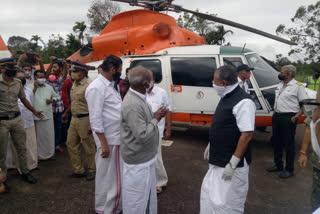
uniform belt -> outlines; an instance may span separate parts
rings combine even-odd
[[[80,114],[78,115],[71,115],[74,117],[79,118],[88,117],[90,115],[88,114]]]
[[[1,116],[0,119],[1,120],[9,120],[13,119],[17,117],[22,113],[18,112],[15,112],[17,113],[13,113],[5,116]]]

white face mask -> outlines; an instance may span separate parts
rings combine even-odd
[[[44,78],[40,78],[38,79],[37,80],[39,85],[43,85],[45,83],[46,79]]]
[[[153,86],[154,85],[154,81],[149,81],[151,82],[147,82],[149,86],[150,87],[146,88],[147,93]]]
[[[219,97],[221,97],[221,98],[225,96],[227,92],[229,92],[232,87],[234,87],[234,85],[230,85],[225,87],[223,86],[219,86],[213,83],[212,85],[215,89]]]

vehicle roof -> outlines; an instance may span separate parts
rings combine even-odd
[[[169,55],[191,55],[200,54],[204,55],[209,54],[235,54],[240,55],[246,53],[253,52],[252,50],[240,47],[230,46],[209,45],[198,45],[194,46],[181,46],[164,49],[156,53],[157,54],[163,54],[164,50]]]

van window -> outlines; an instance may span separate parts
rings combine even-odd
[[[217,68],[216,63],[216,59],[213,57],[171,57],[171,64],[172,80],[174,85],[196,86],[201,87],[212,87],[212,82],[214,73]]]
[[[162,74],[161,61],[157,59],[149,59],[147,60],[135,60],[131,63],[130,67],[133,67],[142,66],[152,71],[154,75],[155,79],[155,83],[160,83],[162,80]]]
[[[224,66],[225,65],[231,65],[235,67],[236,68],[241,65],[243,64],[242,59],[239,57],[223,57]]]

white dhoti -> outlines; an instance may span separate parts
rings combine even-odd
[[[35,131],[35,127],[34,126],[30,128],[25,128],[26,136],[26,152],[27,168],[30,170],[37,168],[38,164],[37,143]],[[9,141],[8,148],[6,164],[8,169],[13,168],[19,168],[19,163],[17,153],[14,146],[13,145],[11,137],[9,137]]]
[[[38,157],[41,161],[42,160],[48,159],[54,156],[55,150],[55,143],[54,126],[53,119],[48,119],[50,120],[36,120],[36,133],[38,144]]]
[[[231,180],[226,181],[222,179],[224,168],[219,167],[211,165],[210,164],[209,169],[203,181],[201,189],[200,202],[200,214],[240,214],[244,212],[244,207],[247,196],[248,190],[248,183],[249,167],[245,161],[244,166],[236,169],[233,176]]]
[[[162,157],[162,137],[160,137],[159,142],[158,152],[156,157],[156,161],[155,165],[156,169],[156,186],[158,187],[162,187],[167,185],[168,179],[167,173],[165,169]]]
[[[123,172],[123,184],[122,188],[123,206],[123,214],[157,214],[157,199],[156,188],[155,165],[155,158],[145,163],[136,165],[126,164],[124,161]]]
[[[95,209],[96,213],[107,214],[117,214],[122,211],[121,192],[121,182],[122,164],[123,162],[120,156],[120,151],[119,145],[109,145],[110,153],[108,158],[102,158],[101,153],[102,149],[98,146],[95,159],[96,161],[96,168],[95,191]]]

